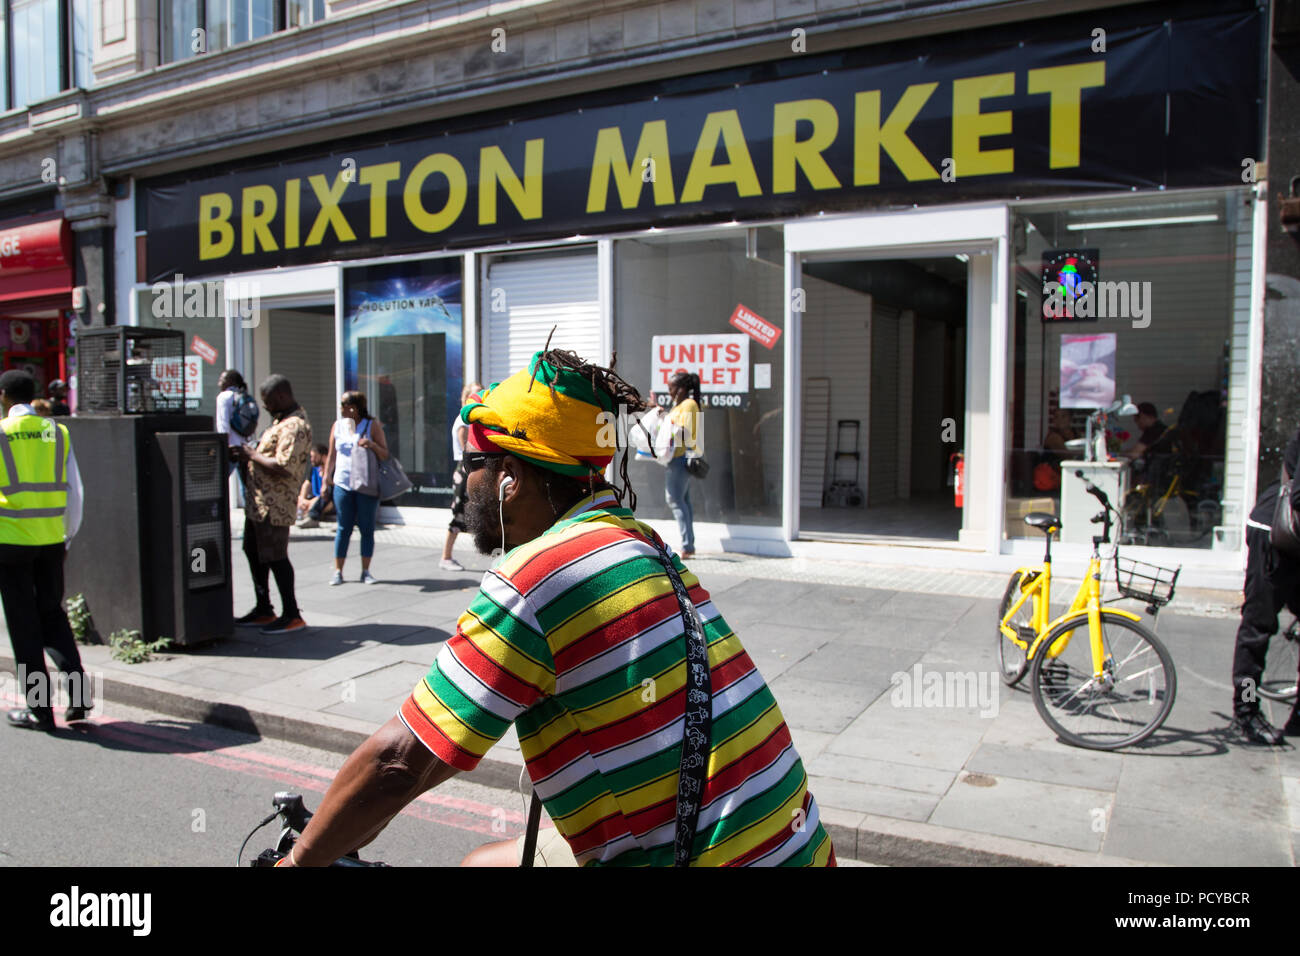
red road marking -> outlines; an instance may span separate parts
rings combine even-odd
[[[94,725],[96,733],[119,742],[132,744],[150,751],[185,758],[219,769],[272,780],[292,788],[322,794],[338,771],[302,763],[253,749],[246,744],[219,752],[203,749],[203,743],[186,734],[168,728],[103,718],[83,722]],[[402,814],[429,822],[504,839],[523,834],[525,816],[523,811],[491,806],[467,799],[426,792],[405,808]],[[0,692],[0,699],[20,707],[26,701]],[[192,752],[177,752],[175,744],[193,748]]]

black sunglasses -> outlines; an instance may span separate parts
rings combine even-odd
[[[489,459],[504,457],[504,453],[465,452],[463,456],[466,466],[467,471],[473,471],[486,464]]]

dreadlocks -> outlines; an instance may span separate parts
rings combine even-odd
[[[608,397],[613,408],[617,410],[626,407],[633,411],[640,411],[648,407],[636,388],[615,372],[617,353],[612,353],[610,366],[606,368],[586,361],[575,352],[569,350],[549,349],[543,353],[543,360],[557,368],[569,369],[587,379],[595,391]],[[619,457],[619,477],[623,488],[610,486],[621,505],[625,492],[628,498],[628,507],[635,511],[636,495],[631,485],[627,470],[628,456],[625,448],[616,445],[615,453],[623,452]],[[594,473],[587,481],[588,493],[594,491],[595,477]]]

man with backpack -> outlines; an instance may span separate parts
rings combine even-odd
[[[228,445],[232,447],[243,445],[255,432],[260,412],[256,401],[248,394],[246,383],[239,371],[234,369],[225,369],[219,377],[216,411],[216,431],[227,435]]]

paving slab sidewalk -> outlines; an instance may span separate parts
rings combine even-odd
[[[765,676],[783,710],[839,856],[882,864],[1293,865],[1300,850],[1300,753],[1293,747],[1255,749],[1226,736],[1231,696],[1228,680],[1236,624],[1233,595],[1210,591],[1181,597],[1160,617],[1159,631],[1176,659],[1178,701],[1163,729],[1141,746],[1119,754],[1084,751],[1059,743],[1036,713],[1027,690],[1006,688],[997,680],[993,621],[1002,583],[998,575],[945,573],[899,577],[897,569],[827,569],[824,575],[795,559],[699,556],[690,563]],[[103,675],[105,699],[348,753],[389,717],[427,669],[473,595],[488,558],[457,553],[467,572],[438,571],[437,551],[381,531],[374,565],[380,584],[358,584],[359,561],[350,558],[345,586],[329,587],[330,535],[325,530],[294,534],[293,558],[307,632],[270,637],[248,628],[218,645],[166,653],[145,664],[124,665],[98,645],[82,649],[88,669]],[[960,707],[898,705],[892,678],[918,669],[974,675],[989,695]],[[515,786],[523,762],[512,730],[489,754],[473,777],[492,786]],[[252,606],[249,575],[235,563],[236,614]],[[935,590],[922,594],[869,584],[920,578]]]

